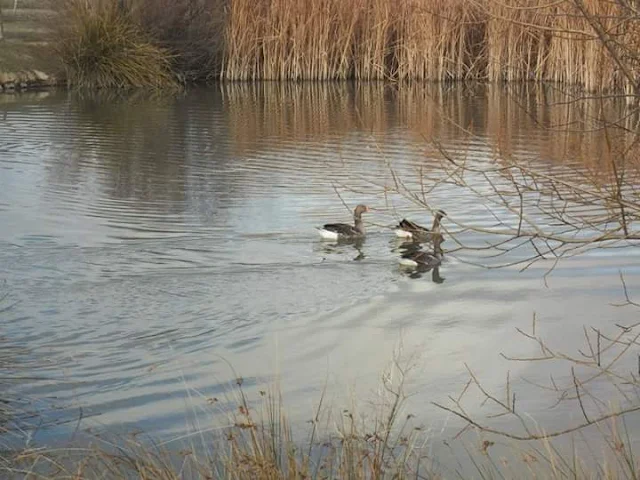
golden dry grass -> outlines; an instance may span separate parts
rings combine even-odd
[[[224,80],[343,80],[446,81],[475,79],[499,82],[546,81],[580,86],[590,91],[604,91],[619,87],[635,94],[635,74],[640,70],[640,14],[622,2],[591,0],[561,0],[554,2],[538,0],[310,0],[302,2],[291,0],[206,0],[196,4],[186,1],[134,0],[116,16],[115,0],[74,0],[76,14],[70,16],[77,24],[72,36],[63,35],[63,59],[71,78],[75,76],[79,82],[108,83],[143,83],[142,65],[149,64],[151,58],[170,51],[172,55],[170,65],[176,75],[188,80],[220,78]],[[121,44],[127,36],[138,47],[138,61],[128,60],[129,64],[114,60],[115,43],[107,53],[91,37],[90,31],[105,27],[108,20]],[[112,60],[102,62],[87,61],[96,54]],[[111,68],[119,80],[107,81],[105,75]],[[130,79],[122,79],[125,67],[131,70]],[[80,50],[93,52],[81,59]]]
[[[324,394],[319,398],[311,419],[305,440],[295,439],[290,427],[279,388],[274,386],[251,396],[244,390],[242,378],[237,378],[233,389],[222,397],[209,399],[209,403],[220,412],[221,424],[215,428],[220,433],[210,437],[194,431],[195,441],[170,448],[138,436],[108,438],[104,436],[96,437],[93,445],[52,449],[34,448],[0,454],[0,478],[96,479],[207,479],[252,480],[349,478],[355,480],[392,478],[400,480],[407,478],[423,478],[427,471],[427,463],[416,443],[422,430],[413,424],[413,415],[407,415],[405,384],[409,367],[402,367],[396,361],[382,375],[378,391],[369,408],[360,410],[355,403],[345,410],[326,407]]]
[[[230,0],[225,33],[226,47],[221,78],[229,80],[318,80],[353,78],[361,80],[460,80],[474,78],[492,81],[551,81],[584,86],[588,90],[600,90],[624,86],[628,80],[621,76],[609,50],[598,38],[586,15],[594,15],[606,33],[626,46],[633,46],[638,19],[628,16],[623,7],[611,1],[584,0],[585,12],[577,8],[575,1],[544,2],[540,0],[350,0],[312,0],[305,2],[289,0]]]
[[[176,82],[171,69],[171,56],[166,50],[153,44],[148,35],[125,14],[119,9],[116,3],[108,1],[67,0],[62,7],[63,20],[59,30],[59,40],[55,47],[64,65],[67,82],[73,86],[97,88],[127,88],[138,87],[155,88],[175,86]]]

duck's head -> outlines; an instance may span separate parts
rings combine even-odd
[[[435,216],[441,219],[442,218],[447,216],[446,212],[443,210],[439,209],[435,211]]]
[[[370,211],[370,209],[368,206],[360,204],[361,205],[357,205],[354,211],[354,217],[359,218],[362,214]]]

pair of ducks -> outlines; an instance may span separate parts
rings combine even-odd
[[[397,237],[419,241],[433,241],[434,248],[433,253],[419,250],[403,254],[400,264],[404,266],[415,267],[435,266],[441,263],[443,253],[441,247],[444,238],[440,231],[440,222],[447,214],[442,210],[436,210],[431,230],[406,219],[401,220],[394,230]],[[318,228],[319,233],[322,238],[328,240],[342,240],[359,239],[365,237],[365,231],[362,214],[370,211],[369,206],[359,205],[354,209],[354,225],[339,223],[326,224]]]

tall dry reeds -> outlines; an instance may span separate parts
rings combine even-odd
[[[352,78],[362,80],[457,80],[476,78],[492,81],[550,81],[579,85],[589,90],[602,90],[625,86],[629,79],[620,74],[621,62],[639,61],[635,31],[640,23],[640,15],[619,2],[592,0],[563,0],[551,3],[540,0],[350,0],[311,0],[304,2],[289,0],[230,0],[224,38],[226,42],[222,78],[228,80],[319,80]]]
[[[546,28],[554,15],[550,12],[551,8],[540,8],[538,0],[508,0],[503,3],[488,3],[485,7],[485,15],[487,19],[486,42],[487,66],[487,78],[491,81],[515,81],[540,80],[544,79],[545,65],[548,52],[546,48],[549,33]]]
[[[63,61],[76,81],[112,84],[139,83],[141,68],[163,52],[170,54],[170,66],[174,75],[190,82],[218,78],[225,80],[361,80],[436,81],[478,79],[496,82],[548,81],[581,86],[590,91],[603,91],[621,87],[638,95],[635,79],[640,68],[640,11],[625,2],[590,0],[561,0],[551,3],[537,0],[309,0],[302,2],[291,0],[157,0],[64,0],[74,6],[72,14],[63,16],[76,24],[62,38]],[[138,52],[115,61],[114,53],[122,50]],[[118,81],[107,80],[104,72],[115,71]],[[130,70],[130,79],[121,79],[125,69]]]
[[[311,0],[304,2],[292,2],[288,0],[234,0],[229,2],[225,38],[226,47],[222,75],[224,79],[243,80],[292,80],[311,79],[315,80],[346,79],[352,75],[353,48],[356,23],[360,11],[350,3],[331,0]]]
[[[476,66],[483,24],[477,20],[477,8],[471,3],[463,0],[443,1],[408,0],[397,2],[389,0],[354,0],[347,2],[336,0],[311,0],[307,2],[294,2],[290,0],[230,0],[226,30],[226,51],[222,78],[230,80],[264,79],[273,80],[323,80],[338,79],[379,80],[391,78],[432,80],[437,79],[462,79],[477,73]]]

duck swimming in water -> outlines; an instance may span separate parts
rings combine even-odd
[[[447,215],[443,210],[436,210],[432,226],[430,230],[406,219],[402,219],[396,227],[395,232],[396,236],[402,238],[410,238],[416,240],[433,240],[435,236],[440,234],[440,227],[441,219]]]
[[[354,225],[343,223],[326,224],[321,227],[317,227],[319,233],[322,238],[326,240],[354,239],[365,237],[365,230],[362,218],[362,214],[370,211],[369,207],[361,204],[355,207],[353,216],[354,218]]]

